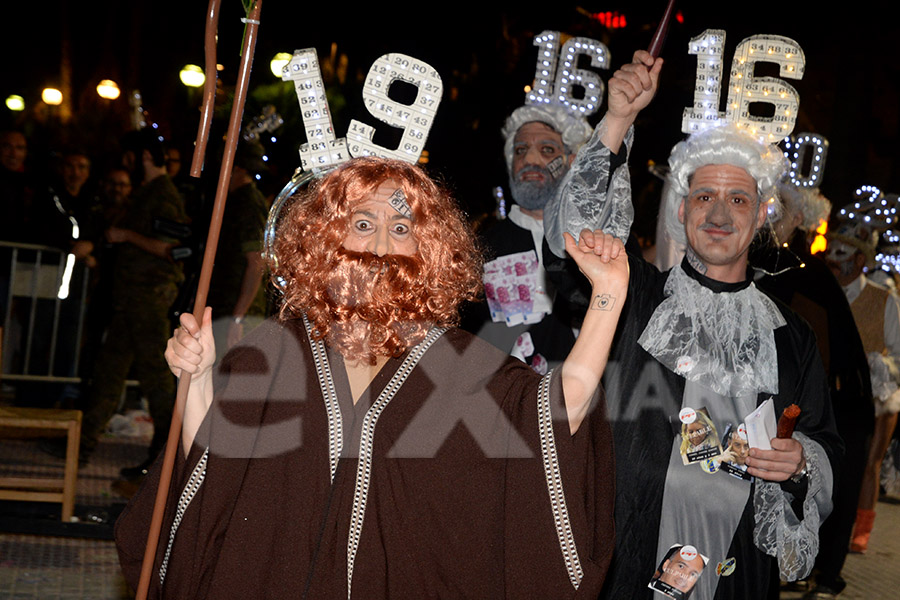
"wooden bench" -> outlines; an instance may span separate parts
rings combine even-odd
[[[0,477],[0,499],[9,500],[41,502],[57,502],[62,504],[61,519],[66,522],[70,521],[73,515],[77,482],[79,444],[81,427],[82,411],[76,410],[7,407],[0,406],[0,432],[11,430],[35,430],[46,433],[64,430],[67,437],[66,460],[63,478],[9,477]]]

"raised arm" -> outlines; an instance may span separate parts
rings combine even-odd
[[[606,147],[616,154],[619,153],[628,131],[633,124],[639,112],[647,106],[655,95],[658,85],[658,81],[663,62],[661,58],[654,59],[646,50],[638,50],[634,55],[631,63],[624,65],[613,74],[608,84],[608,106],[605,118],[606,129],[601,136],[601,140]]]
[[[606,366],[617,325],[627,293],[629,272],[628,260],[622,241],[599,231],[583,230],[577,243],[570,234],[565,234],[566,249],[591,284],[591,300],[579,335],[562,368],[562,382],[571,434],[575,433],[586,415],[592,397]]]
[[[550,249],[557,257],[565,258],[564,232],[576,235],[582,229],[600,230],[624,240],[628,237],[633,219],[630,179],[626,162],[633,135],[632,125],[637,115],[652,99],[655,94],[663,62],[660,58],[654,59],[644,50],[635,53],[633,61],[615,72],[609,83],[607,113],[597,126],[591,138],[578,152],[572,166],[561,183],[559,192],[544,208],[545,235]],[[613,154],[620,155],[614,159]]]
[[[182,441],[184,452],[188,454],[196,434],[213,400],[212,367],[215,361],[215,347],[212,330],[211,308],[207,307],[203,315],[202,322],[199,326],[191,313],[183,313],[180,317],[181,327],[175,330],[173,337],[168,340],[165,357],[172,372],[179,378],[185,373],[191,373],[191,380],[182,424]]]

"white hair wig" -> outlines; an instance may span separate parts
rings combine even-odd
[[[802,215],[802,219],[798,227],[807,231],[815,230],[824,221],[828,221],[832,206],[830,201],[816,188],[803,187],[795,185],[788,179],[782,179],[777,184],[777,194],[783,206],[791,212]]]
[[[514,154],[514,139],[519,129],[528,122],[541,122],[553,128],[561,137],[568,154],[576,153],[581,146],[589,139],[592,133],[592,128],[584,118],[575,115],[569,110],[560,106],[550,105],[525,105],[514,110],[506,120],[502,129],[502,134],[504,138],[504,154],[508,171],[512,172],[512,166]]]
[[[765,202],[774,199],[768,208],[768,221],[774,223],[780,216],[780,204],[774,192],[776,184],[786,170],[787,160],[777,146],[764,144],[747,131],[731,124],[727,124],[709,128],[694,134],[674,147],[669,158],[670,171],[668,192],[663,199],[667,231],[673,240],[682,244],[686,243],[684,227],[678,218],[678,211],[682,201],[688,196],[692,176],[701,167],[711,165],[730,165],[742,168],[757,182],[758,200]]]

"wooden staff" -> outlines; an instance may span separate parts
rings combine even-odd
[[[225,149],[220,172],[213,211],[203,259],[193,313],[199,323],[202,319],[206,301],[238,139],[256,41],[262,0],[256,0],[247,17],[239,74],[227,133]],[[179,379],[175,404],[147,541],[143,559],[139,584],[136,596],[137,600],[146,600],[156,555],[177,449],[181,436],[183,413],[191,378],[189,373],[184,373]],[[192,175],[199,175],[208,136],[215,91],[215,79],[208,76],[204,101],[204,113],[199,130],[192,166]],[[211,0],[206,29],[206,57],[207,73],[216,73],[215,38],[220,0]]]
[[[647,51],[655,58],[660,55],[672,17],[673,16],[675,0],[669,0],[663,16],[655,32]]]
[[[217,77],[207,77],[204,86],[204,97],[202,107],[202,112],[195,143],[190,173],[192,177],[200,179],[213,117]],[[204,43],[205,53],[205,73],[217,73],[216,36],[221,0],[210,0],[207,18]]]

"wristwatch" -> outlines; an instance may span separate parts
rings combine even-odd
[[[797,472],[793,474],[789,477],[790,481],[798,484],[803,482],[808,476],[808,470],[806,461],[804,459],[802,468]]]

